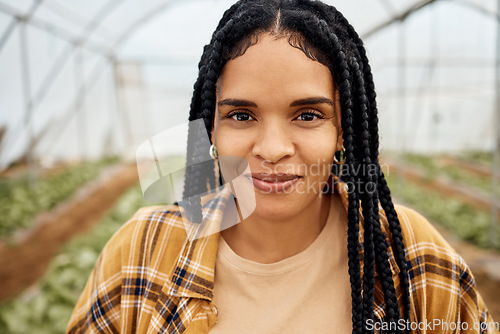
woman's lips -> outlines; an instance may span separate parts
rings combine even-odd
[[[252,173],[252,180],[255,188],[265,193],[282,193],[288,191],[301,177],[297,175],[287,174],[270,174]]]

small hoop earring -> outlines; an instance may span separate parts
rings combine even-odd
[[[338,164],[336,165],[341,165],[345,163],[346,161],[345,149],[343,146],[341,150],[336,152],[334,155],[334,163]],[[337,154],[338,152],[339,158],[337,158]]]
[[[216,148],[213,144],[210,146],[209,153],[212,159],[216,160],[218,157],[218,153]]]

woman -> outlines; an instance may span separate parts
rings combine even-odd
[[[469,268],[424,218],[404,207],[394,208],[378,159],[377,110],[373,80],[362,41],[344,17],[334,8],[317,1],[297,0],[242,0],[226,11],[202,57],[191,106],[190,121],[202,119],[211,139],[211,146],[203,145],[203,131],[190,130],[188,144],[188,166],[211,155],[215,160],[195,165],[187,172],[183,206],[143,208],[110,241],[101,255],[73,314],[68,329],[69,333],[105,332],[112,333],[371,333],[380,331],[390,333],[416,332],[421,333],[497,333],[484,304],[476,289]],[[220,223],[222,219],[217,206],[202,204],[197,196],[217,187],[215,170],[224,156],[236,156],[247,160],[255,198],[255,210],[239,223],[220,232],[199,238],[187,238],[181,215],[187,211],[192,221],[199,222],[204,216]]]

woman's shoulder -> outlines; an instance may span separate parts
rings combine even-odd
[[[421,244],[431,244],[437,246],[446,248],[454,251],[453,249],[439,231],[420,213],[413,209],[403,205],[395,205],[395,209],[397,213],[401,228],[405,245],[408,245],[407,248],[411,245]]]
[[[401,205],[395,205],[395,209],[397,213],[401,228],[401,232],[405,248],[405,252],[408,259],[412,265],[425,267],[430,264],[452,268],[460,268],[464,269],[466,265],[463,259],[436,228],[422,214],[411,208]],[[444,271],[438,271],[442,274]]]
[[[408,275],[410,279],[411,295],[411,301],[415,306],[415,320],[422,321],[429,319],[448,319],[452,322],[462,321],[468,323],[469,325],[492,322],[491,317],[476,287],[475,279],[471,270],[464,260],[427,219],[415,210],[398,204],[395,208],[400,222],[405,248]],[[425,304],[425,307],[419,306]]]
[[[145,309],[154,309],[155,305],[163,286],[169,284],[172,270],[175,266],[177,258],[186,240],[186,234],[179,206],[157,206],[141,208],[115,233],[105,246],[101,253],[73,312],[68,328],[68,333],[99,332],[105,331],[114,332],[122,323],[135,317],[134,305],[146,305]],[[149,319],[152,315],[149,313],[145,316],[141,315],[141,319]],[[92,312],[96,309],[102,310],[99,312]],[[147,326],[143,322],[140,326]]]
[[[452,246],[448,243],[440,232],[422,215],[413,209],[402,205],[396,205],[395,207],[400,224],[405,248],[405,254],[409,276],[415,286],[420,286],[428,291],[442,290],[447,291],[446,295],[451,291],[459,292],[464,288],[468,289],[475,284],[474,279],[469,268],[463,259]],[[458,298],[458,294],[453,297]]]
[[[164,205],[160,206],[149,206],[140,208],[115,234],[112,239],[117,237],[122,238],[125,236],[132,236],[136,233],[157,233],[164,229],[168,229],[168,232],[174,236],[185,236],[186,234],[182,220],[181,211],[178,205]]]
[[[120,258],[120,267],[136,267],[140,262],[145,260],[149,263],[160,263],[164,265],[170,264],[174,262],[186,240],[186,234],[179,206],[175,205],[167,206],[152,206],[140,208],[111,238],[106,245],[101,255],[103,257],[112,257],[115,263]]]

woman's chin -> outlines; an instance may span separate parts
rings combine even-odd
[[[259,196],[259,194],[256,194],[256,205],[255,210],[252,214],[252,216],[259,217],[266,220],[286,220],[291,218],[297,215],[301,210],[303,201],[298,201],[289,194],[283,194],[278,196],[274,195]]]

